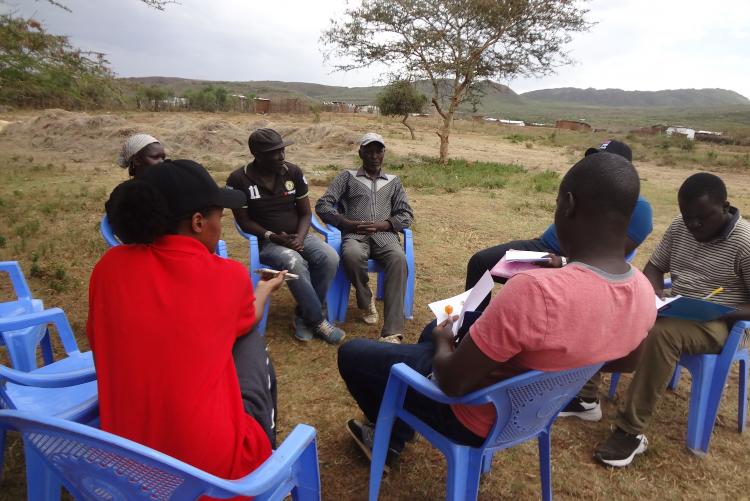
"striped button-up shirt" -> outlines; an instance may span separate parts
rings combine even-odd
[[[730,306],[750,302],[750,223],[740,217],[739,210],[733,207],[729,209],[733,217],[718,238],[708,242],[698,242],[689,231],[680,216],[674,219],[649,260],[659,271],[672,273],[672,293],[694,298],[703,298],[719,287],[723,287],[723,292],[711,299],[715,302]]]
[[[316,203],[316,213],[324,222],[339,227],[342,218],[360,221],[389,221],[393,229],[389,232],[378,232],[372,235],[361,235],[354,233],[346,233],[344,237],[365,241],[371,238],[374,243],[380,247],[392,242],[399,243],[398,231],[410,226],[413,220],[413,213],[400,180],[397,176],[386,174],[381,170],[376,177],[370,178],[362,167],[358,170],[344,170],[333,181],[326,192]]]

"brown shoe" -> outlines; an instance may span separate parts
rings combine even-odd
[[[381,336],[379,339],[380,342],[396,344],[401,344],[403,340],[403,335],[401,334],[394,334],[386,336]]]
[[[374,295],[371,299],[370,304],[367,309],[363,310],[362,317],[363,322],[369,325],[373,325],[377,324],[379,319],[379,315],[375,304],[375,300]]]

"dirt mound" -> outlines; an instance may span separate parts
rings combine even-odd
[[[319,148],[332,149],[340,149],[351,150],[352,145],[358,144],[359,136],[350,130],[337,125],[327,124],[316,124],[308,126],[300,127],[281,126],[276,129],[285,139],[291,140],[300,145],[307,145]]]
[[[13,141],[16,146],[24,145],[34,149],[53,150],[58,152],[75,153],[102,150],[115,151],[122,139],[135,131],[133,127],[126,127],[127,122],[122,117],[109,114],[102,114],[90,115],[86,113],[76,113],[58,109],[49,109],[32,119],[10,123],[4,129],[1,135],[2,139]]]
[[[243,128],[226,120],[213,117],[196,121],[189,116],[181,116],[179,117],[169,117],[158,123],[159,129],[164,131],[160,137],[170,155],[199,158],[207,154],[230,155],[240,153],[244,154],[246,150],[247,131]]]

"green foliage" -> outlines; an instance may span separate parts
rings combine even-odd
[[[494,189],[503,188],[515,176],[523,173],[524,169],[518,165],[487,162],[472,162],[462,159],[450,159],[445,165],[441,164],[439,159],[428,157],[419,157],[389,164],[388,169],[399,175],[405,187],[435,189],[447,192],[455,192],[465,188],[475,188]]]
[[[378,96],[376,101],[381,114],[387,116],[405,116],[414,113],[422,113],[428,102],[428,98],[416,89],[412,83],[406,80],[396,80],[386,86]]]
[[[533,175],[531,179],[533,190],[537,192],[548,193],[554,193],[558,188],[560,180],[559,172],[547,170]]]
[[[46,32],[40,23],[32,19],[25,19],[6,14],[0,16],[0,103],[23,107],[61,107],[70,109],[110,107],[120,102],[120,94],[103,54],[82,51],[73,47],[66,36],[52,35]]]
[[[228,99],[229,93],[224,87],[215,87],[210,85],[197,90],[189,90],[184,93],[182,97],[186,98],[188,102],[187,106],[192,110],[196,110],[213,112],[222,111],[227,111],[229,107]]]

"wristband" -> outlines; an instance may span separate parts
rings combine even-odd
[[[563,267],[567,265],[568,263],[567,258],[563,256],[560,256],[561,262],[561,266]]]
[[[269,230],[267,230],[264,234],[264,238],[266,241],[270,241],[270,236],[273,235],[273,232]]]

